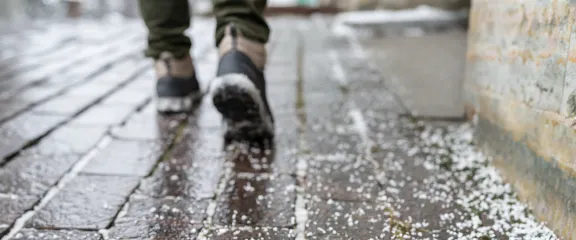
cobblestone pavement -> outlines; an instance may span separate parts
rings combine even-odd
[[[23,31],[4,31],[0,44],[0,239],[85,239],[344,239],[555,239],[554,235],[531,215],[489,164],[489,160],[476,152],[471,144],[471,127],[462,123],[423,122],[408,116],[405,109],[386,85],[376,68],[367,61],[362,49],[353,38],[332,36],[328,30],[329,20],[324,18],[277,17],[270,20],[273,30],[267,72],[271,102],[277,121],[277,137],[274,144],[234,143],[224,146],[221,136],[220,117],[207,100],[190,116],[159,116],[154,112],[152,96],[154,83],[150,61],[142,57],[145,31],[139,21],[58,23]],[[198,18],[190,33],[194,38],[194,58],[204,88],[214,74],[217,60],[212,37],[214,21]]]

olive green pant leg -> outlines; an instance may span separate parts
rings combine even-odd
[[[226,26],[232,23],[237,27],[246,38],[263,43],[267,43],[269,38],[270,30],[268,25],[263,16],[263,13],[267,4],[267,0],[212,0],[213,4],[213,8],[217,23],[216,32],[216,44],[217,46],[224,36]]]
[[[148,40],[148,47],[146,51],[146,56],[154,58],[158,58],[161,53],[165,51],[171,52],[177,59],[185,56],[190,53],[191,43],[190,38],[185,35],[185,31],[190,27],[190,16],[188,0],[139,0],[140,12],[149,31]]]

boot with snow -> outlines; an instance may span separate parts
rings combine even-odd
[[[220,60],[217,73],[217,77],[211,84],[210,89],[210,93],[213,103],[216,108],[222,115],[225,123],[226,131],[226,140],[249,139],[269,139],[273,137],[274,133],[274,121],[272,113],[267,100],[266,89],[266,83],[263,71],[267,55],[265,45],[259,42],[253,41],[244,37],[240,31],[233,25],[227,26],[225,35],[219,45]]]

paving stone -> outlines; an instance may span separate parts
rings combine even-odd
[[[34,107],[32,111],[36,113],[67,116],[71,116],[77,113],[86,108],[91,104],[97,100],[97,98],[73,97],[71,96],[61,95],[57,97]]]
[[[224,172],[224,164],[225,160],[223,150],[223,139],[214,133],[204,130],[198,131],[191,127],[184,130],[182,139],[176,143],[167,159],[159,164],[159,166],[151,176],[143,180],[138,193],[158,198],[170,196],[174,197],[195,198],[201,199],[206,198],[213,198],[219,181]]]
[[[142,112],[132,116],[123,126],[112,129],[112,135],[117,138],[123,139],[142,140],[161,140],[166,141],[175,137],[175,133],[178,128],[181,121],[185,119],[185,116],[180,115],[172,116],[156,116],[157,113],[149,114]]]
[[[365,151],[363,146],[361,137],[358,135],[349,133],[353,130],[346,129],[350,126],[342,125],[331,126],[327,125],[322,126],[318,125],[318,131],[328,131],[330,132],[315,133],[309,133],[306,137],[306,148],[310,150],[310,154],[325,155],[344,154],[357,156]],[[335,132],[331,132],[333,130],[325,130],[327,129],[334,129]],[[337,133],[340,129],[343,133]]]
[[[31,209],[34,205],[38,198],[31,197],[27,197],[11,195],[0,195],[0,233],[3,228],[8,228],[18,218],[27,211]]]
[[[100,104],[89,109],[70,122],[71,124],[83,126],[112,126],[119,125],[125,121],[131,113],[132,113],[136,110],[134,106],[112,105],[106,105]]]
[[[75,87],[71,94],[77,95],[81,96],[94,94],[90,89],[95,85],[100,85],[117,86],[124,83],[131,81],[134,77],[139,75],[143,69],[150,68],[150,65],[147,59],[137,58],[131,58],[127,59],[122,59],[122,61],[116,62],[112,65],[108,71],[101,72],[92,78],[89,82],[78,87]]]
[[[94,231],[92,232],[87,231],[69,230],[45,230],[27,229],[23,229],[15,235],[12,239],[15,240],[52,240],[56,239],[61,240],[100,240],[101,238],[100,234]]]
[[[399,103],[395,95],[389,92],[389,90],[381,88],[373,88],[354,92],[351,97],[357,105],[359,109],[363,112],[388,112],[401,114],[405,114],[408,112],[401,103]]]
[[[228,182],[224,193],[219,197],[216,212],[214,216],[214,220],[215,224],[223,226],[258,226],[281,227],[292,227],[295,223],[295,218],[294,207],[296,195],[296,190],[295,179],[289,176],[284,175],[276,176],[269,176],[248,174],[247,176],[237,176]]]
[[[0,145],[0,160],[14,153],[19,150],[31,141],[43,135],[51,129],[62,123],[65,119],[60,116],[40,116],[27,113],[21,115],[6,122],[0,126]]]
[[[148,94],[146,94],[149,98],[153,95],[156,84],[156,77],[155,73],[151,64],[149,64],[144,66],[140,72],[140,74],[135,80],[128,83],[125,88],[130,90],[126,91],[143,92]],[[145,59],[146,63],[149,63],[147,58]],[[195,64],[197,70],[198,68],[198,64]],[[125,100],[119,100],[122,101],[127,101]]]
[[[62,87],[50,86],[45,86],[39,85],[37,86],[32,86],[23,90],[16,95],[10,97],[10,99],[15,102],[20,102],[29,104],[33,103],[37,103],[55,95],[57,93],[62,90]]]
[[[18,156],[10,161],[7,165],[0,169],[0,194],[14,194],[20,196],[40,197],[42,195],[59,180],[61,176],[69,170],[81,157],[77,155],[44,156],[31,154],[24,154]]]
[[[293,174],[296,170],[296,165],[298,150],[298,138],[296,129],[289,132],[280,132],[277,127],[277,132],[273,144],[265,144],[254,142],[235,142],[226,146],[227,160],[234,165],[233,171],[237,172],[256,173],[268,173]],[[278,120],[276,123],[281,124]]]
[[[151,98],[153,92],[149,92],[131,88],[122,88],[105,99],[101,102],[106,105],[121,105],[136,106],[144,104],[147,100]],[[150,81],[154,81],[154,79],[150,79]]]
[[[110,239],[195,239],[201,227],[206,214],[205,212],[209,204],[209,200],[205,200],[163,199],[159,199],[134,197],[126,204],[127,210],[115,222],[114,226],[110,231]]]
[[[343,240],[348,239],[393,239],[390,230],[390,217],[389,210],[384,206],[371,203],[327,201],[329,202],[311,200],[308,204],[308,221],[306,224],[306,234],[307,239],[339,239]]]
[[[103,97],[107,95],[115,89],[119,85],[116,83],[110,83],[102,81],[97,81],[105,77],[115,73],[110,71],[113,71],[117,69],[113,69],[98,73],[94,78],[93,78],[88,81],[83,83],[79,86],[75,86],[68,89],[65,95],[69,97],[81,97],[91,99],[98,99]],[[119,80],[127,81],[129,76],[124,76]]]
[[[296,235],[292,229],[272,228],[257,227],[253,229],[238,229],[218,228],[214,230],[208,235],[208,239],[213,240],[242,240],[246,239],[261,240],[284,240],[295,239]]]
[[[26,152],[30,152],[31,154],[47,156],[54,155],[85,154],[95,147],[99,140],[103,138],[108,128],[98,126],[90,127],[77,126],[68,124],[55,130],[45,137],[36,145],[26,150]]]
[[[247,143],[234,143],[227,146],[227,154],[226,159],[230,161],[234,166],[234,172],[261,173],[271,173],[274,171],[272,166],[276,161],[276,151],[275,146],[258,146],[261,144]]]
[[[0,101],[0,120],[4,120],[9,118],[15,115],[15,114],[29,106],[29,104],[25,102],[19,101],[14,101],[7,100],[3,101]]]
[[[163,154],[166,147],[164,143],[153,141],[135,141],[113,140],[109,145],[99,151],[95,157],[90,162],[82,171],[85,173],[111,175],[147,176]]]
[[[328,162],[331,160],[338,160],[342,156],[335,155],[331,156],[323,156],[327,161],[318,161],[321,157],[316,158],[312,156],[309,162],[309,168],[306,189],[308,193],[315,195],[324,199],[330,199],[348,201],[368,201],[375,200],[380,189],[373,169],[374,167],[368,160],[361,158],[351,158],[355,161],[342,163],[334,162]]]
[[[48,229],[59,228],[74,229],[97,230],[104,228],[109,225],[120,210],[126,199],[138,183],[138,178],[129,177],[107,176],[98,176],[80,175],[61,191],[25,225],[26,227]]]

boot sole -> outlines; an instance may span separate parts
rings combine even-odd
[[[271,119],[266,112],[262,99],[258,90],[250,80],[245,75],[239,74],[227,74],[215,79],[211,87],[211,94],[213,103],[217,110],[221,113],[227,124],[226,137],[229,140],[240,138],[272,138],[274,133]]]

